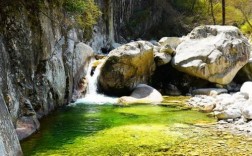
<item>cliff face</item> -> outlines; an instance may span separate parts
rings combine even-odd
[[[10,113],[10,117],[17,131],[20,140],[31,134],[39,128],[39,124],[38,119],[46,115],[57,107],[67,103],[71,100],[73,91],[76,87],[79,80],[82,76],[86,74],[85,68],[88,63],[89,58],[93,55],[92,50],[87,49],[82,52],[74,49],[76,44],[80,42],[81,38],[75,29],[67,30],[61,20],[64,15],[61,10],[52,3],[45,0],[40,2],[34,1],[24,2],[26,1],[0,2],[0,90],[5,100],[0,102],[2,106],[6,104]],[[4,119],[0,117],[0,122]]]
[[[7,121],[5,125],[1,125],[1,133],[0,137],[4,138],[12,133],[14,138],[16,135],[13,129],[14,125],[20,140],[30,135],[40,127],[38,119],[46,115],[57,107],[61,106],[69,102],[80,78],[86,74],[85,68],[89,62],[89,58],[93,55],[92,50],[84,47],[84,51],[75,50],[76,45],[83,40],[81,32],[73,28],[68,29],[64,20],[66,13],[52,1],[50,0],[35,1],[14,0],[10,2],[6,1],[0,1],[0,88],[3,98],[0,102],[1,108],[7,106],[9,113],[5,111],[6,118],[0,117],[0,122]],[[111,50],[111,45],[116,42],[124,43],[136,38],[150,39],[154,38],[158,39],[163,35],[176,35],[180,34],[180,24],[174,24],[176,19],[174,17],[177,13],[168,2],[161,0],[150,1],[138,0],[95,0],[103,13],[94,29],[93,37],[88,43],[97,52]],[[4,148],[0,139],[0,149],[4,149],[8,152],[12,148]],[[7,141],[3,144],[8,146]],[[169,20],[170,25],[166,24]],[[11,120],[13,124],[9,121],[6,120]],[[13,139],[14,142],[18,139]]]
[[[94,32],[93,38],[90,43],[94,50],[98,52],[103,50],[105,52],[110,49],[114,42],[121,43],[126,43],[132,40],[142,39],[149,40],[153,39],[158,40],[164,36],[181,36],[187,34],[190,30],[183,27],[182,19],[180,19],[180,13],[173,8],[170,1],[160,0],[100,0],[96,0],[96,2],[99,6],[103,14],[98,23],[95,27]]]
[[[11,156],[22,155],[21,147],[20,147],[19,143],[18,138],[15,131],[12,123],[10,117],[8,110],[5,103],[1,91],[0,94],[0,155],[3,156]]]

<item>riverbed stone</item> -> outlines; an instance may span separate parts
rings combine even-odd
[[[100,76],[98,77],[98,81],[100,89],[106,94],[123,95],[127,95],[139,84],[148,82],[155,69],[153,46],[150,42],[144,41],[135,41],[137,42],[132,42],[121,46],[115,49],[110,52],[107,59],[101,68]]]
[[[249,119],[250,113],[250,109],[249,105],[246,104],[250,102],[249,101],[247,96],[248,95],[240,92],[236,92],[238,93],[228,94],[226,93],[218,95],[213,96],[201,95],[197,95],[191,98],[187,101],[187,104],[192,107],[196,107],[200,110],[204,112],[213,112],[214,115],[220,120],[237,119],[243,117],[247,119]]]
[[[241,111],[238,109],[229,108],[220,112],[215,112],[216,117],[219,119],[235,119],[241,117],[242,115]]]
[[[233,26],[218,26],[208,25],[206,26],[200,26],[195,28],[184,40],[176,49],[176,54],[173,58],[172,63],[174,67],[178,70],[189,74],[209,81],[215,83],[222,84],[226,84],[230,83],[238,71],[248,62],[250,55],[251,47],[246,38],[242,34],[239,29]]]

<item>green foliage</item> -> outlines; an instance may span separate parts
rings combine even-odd
[[[172,0],[171,2],[174,7],[178,10],[184,14],[183,20],[184,24],[192,27],[192,28],[196,26],[196,25],[207,24],[214,24],[214,20],[216,21],[216,24],[222,24],[222,4],[220,0],[212,0],[213,6],[213,11],[214,19],[213,18],[211,10],[211,5],[210,0]],[[226,0],[226,22],[224,22],[228,25],[234,25],[241,28],[241,30],[245,33],[251,33],[251,27],[248,23],[248,19],[252,19],[252,10],[251,6],[252,4],[252,0]]]
[[[246,34],[252,34],[252,28],[248,23],[247,21],[246,23],[241,26],[241,31]],[[250,20],[250,23],[252,23],[252,20]]]
[[[72,16],[74,19],[75,20],[69,20],[69,22],[68,22],[70,26],[74,26],[83,29],[86,40],[92,36],[92,31],[93,25],[97,23],[98,18],[100,17],[101,13],[98,7],[95,3],[94,0],[64,0],[63,5],[63,7],[68,14],[70,15],[70,19],[71,19]]]
[[[84,12],[86,7],[86,2],[83,0],[65,0],[64,5],[65,10],[72,13],[78,13],[80,14]]]
[[[226,24],[229,25],[234,25],[238,26],[242,24],[244,20],[241,11],[233,6],[226,6]],[[222,16],[221,5],[222,4],[219,3],[215,4],[214,9],[214,14],[216,18],[216,22],[217,24],[221,24],[222,22]]]

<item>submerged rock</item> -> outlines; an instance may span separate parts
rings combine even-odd
[[[155,69],[154,57],[153,46],[151,43],[144,41],[135,41],[137,42],[132,42],[119,47],[111,51],[107,59],[101,69],[100,75],[98,79],[100,89],[107,94],[124,95],[132,91],[138,84],[142,83],[146,83],[149,81],[150,77]]]
[[[176,54],[173,60],[173,66],[177,69],[181,71],[200,78],[205,79],[211,82],[222,84],[226,84],[230,83],[236,74],[248,61],[250,55],[251,47],[249,44],[247,39],[241,33],[238,28],[231,26],[201,26],[194,29],[184,40],[176,49]]]
[[[161,94],[155,89],[150,86],[143,84],[139,84],[134,90],[131,94],[130,96],[124,96],[118,99],[119,104],[126,104],[143,103],[153,103],[151,104],[161,103],[163,100],[163,98]]]

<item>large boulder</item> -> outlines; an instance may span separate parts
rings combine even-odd
[[[134,90],[131,94],[130,96],[124,96],[120,98],[119,99],[118,103],[120,104],[124,104],[124,105],[140,103],[142,104],[145,103],[150,103],[155,104],[159,103],[163,101],[163,98],[161,94],[155,89],[150,86],[143,84],[139,84]]]
[[[250,58],[248,62],[238,73],[235,78],[235,81],[239,83],[242,83],[246,81],[252,81],[252,58]],[[252,56],[251,53],[250,56]]]
[[[247,39],[241,33],[238,28],[231,26],[199,26],[192,31],[176,49],[176,54],[172,61],[175,68],[181,71],[200,78],[205,79],[211,82],[222,84],[226,84],[230,83],[238,71],[247,63],[250,56],[251,47],[249,44]]]
[[[104,92],[108,94],[120,95],[124,95],[130,93],[138,84],[143,83],[147,83],[152,74],[155,69],[154,57],[153,46],[151,43],[144,41],[138,41],[136,42],[132,42],[119,47],[111,51],[107,59],[104,64],[101,68],[101,72],[98,80],[100,89]]]

